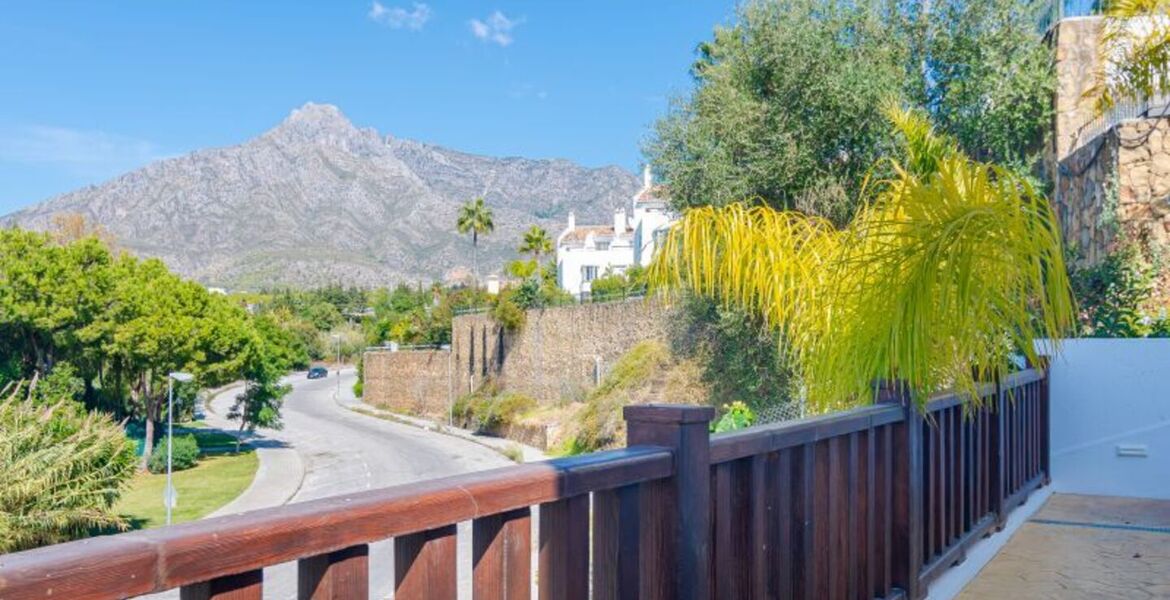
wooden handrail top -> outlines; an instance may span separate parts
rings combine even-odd
[[[891,404],[867,406],[837,413],[754,427],[734,432],[712,436],[711,441],[710,459],[712,464],[725,462],[830,438],[886,424],[900,422],[906,417],[901,406]]]
[[[1022,370],[1011,373],[1002,382],[1001,387],[1006,390],[1010,390],[1043,379],[1044,375],[1042,371],[1032,368]],[[953,390],[948,390],[934,395],[928,400],[926,408],[927,412],[933,412],[952,407],[965,402],[965,396]],[[984,382],[979,385],[978,396],[983,399],[987,399],[995,394],[997,390],[995,382]]]
[[[1014,388],[1038,381],[1044,378],[1045,374],[1043,370],[1034,368],[1027,369],[1015,372],[1009,375],[1003,380],[1003,388]]]
[[[595,491],[669,477],[673,472],[673,457],[670,449],[655,447],[635,447],[580,456],[507,467],[220,517],[160,529],[98,537],[0,556],[0,599],[17,600],[26,598],[65,597],[76,599],[112,599],[160,591],[328,552]]]

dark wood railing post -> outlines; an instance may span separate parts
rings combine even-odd
[[[368,598],[368,546],[363,544],[324,554],[298,560],[298,600],[355,600]]]
[[[923,549],[924,538],[923,491],[923,418],[908,387],[903,381],[879,382],[877,389],[877,403],[902,405],[906,419],[894,427],[893,454],[893,539],[892,584],[904,591],[908,600],[916,600],[926,596],[925,586],[920,585],[919,574],[924,564]]]
[[[674,476],[665,482],[663,502],[653,508],[659,515],[672,521],[663,532],[641,542],[641,580],[638,598],[677,598],[685,600],[706,600],[711,598],[710,571],[710,453],[709,424],[714,415],[713,407],[670,405],[637,405],[623,408],[629,446],[648,445],[668,447],[674,451]],[[642,530],[653,529],[645,518]]]
[[[1005,390],[1001,379],[997,377],[995,382],[996,390],[993,402],[993,412],[990,425],[990,433],[991,437],[990,448],[992,452],[990,463],[990,511],[994,514],[996,531],[1002,531],[1006,523],[1005,501],[1006,497],[1006,453],[1005,426],[1007,406],[1005,396]]]
[[[1051,422],[1050,403],[1050,371],[1051,357],[1043,355],[1038,357],[1037,365],[1031,365],[1042,373],[1038,400],[1039,404],[1039,430],[1040,438],[1039,442],[1040,462],[1042,474],[1042,485],[1049,485],[1051,481],[1051,458],[1050,435]]]

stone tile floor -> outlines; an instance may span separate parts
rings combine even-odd
[[[994,558],[958,596],[960,600],[993,599],[1137,599],[1170,598],[1170,501],[1066,494],[1054,494],[1013,536]]]

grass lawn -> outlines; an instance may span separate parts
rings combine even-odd
[[[197,444],[203,449],[219,446],[229,446],[234,447],[236,443],[236,438],[228,434],[213,430],[199,429],[189,429],[185,428],[176,432],[176,437],[190,433],[195,436]]]
[[[231,454],[203,456],[195,467],[174,473],[174,482],[179,495],[177,505],[173,513],[173,523],[180,523],[200,518],[223,506],[241,494],[251,484],[258,466],[258,461],[254,451],[246,450],[237,455]],[[131,486],[114,507],[116,511],[130,519],[133,528],[142,529],[165,525],[165,510],[163,499],[166,478],[165,474],[139,473]]]

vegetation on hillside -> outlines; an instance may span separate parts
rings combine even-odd
[[[1036,359],[1032,339],[1059,338],[1072,330],[1074,315],[1058,223],[1050,205],[1027,181],[1007,169],[969,159],[952,138],[935,133],[924,114],[889,107],[886,114],[900,134],[902,148],[890,168],[896,175],[873,186],[862,209],[846,228],[838,229],[822,218],[745,204],[690,209],[671,231],[650,278],[660,286],[684,290],[756,313],[784,339],[784,356],[797,372],[811,406],[824,411],[870,401],[874,380],[903,379],[917,392],[929,392],[948,386],[973,391],[977,379],[1006,375],[1014,352]]]
[[[1078,334],[1090,337],[1170,337],[1170,299],[1157,295],[1158,284],[1167,285],[1166,258],[1163,251],[1152,244],[1146,236],[1134,235],[1123,235],[1116,247],[1109,251],[1099,264],[1074,268],[1071,275],[1072,286],[1078,302]]]
[[[456,400],[452,408],[452,418],[457,426],[484,433],[499,434],[507,427],[518,422],[526,413],[536,408],[537,403],[533,398],[519,393],[502,391],[490,382],[473,393],[462,396]]]
[[[703,403],[707,396],[706,386],[699,381],[698,369],[693,361],[681,360],[674,356],[667,345],[657,340],[646,340],[635,345],[615,362],[596,389],[590,391],[583,404],[574,408],[570,418],[566,419],[566,430],[561,437],[559,452],[566,454],[578,454],[623,445],[625,437],[625,424],[621,409],[627,405],[651,402],[690,403]]]
[[[782,410],[799,402],[799,392],[792,366],[783,359],[780,337],[765,322],[761,316],[741,307],[723,304],[702,296],[688,294],[674,310],[669,333],[671,351],[677,356],[694,361],[700,367],[701,379],[708,389],[707,404],[719,407],[741,401],[756,412],[793,414],[800,410]]]

